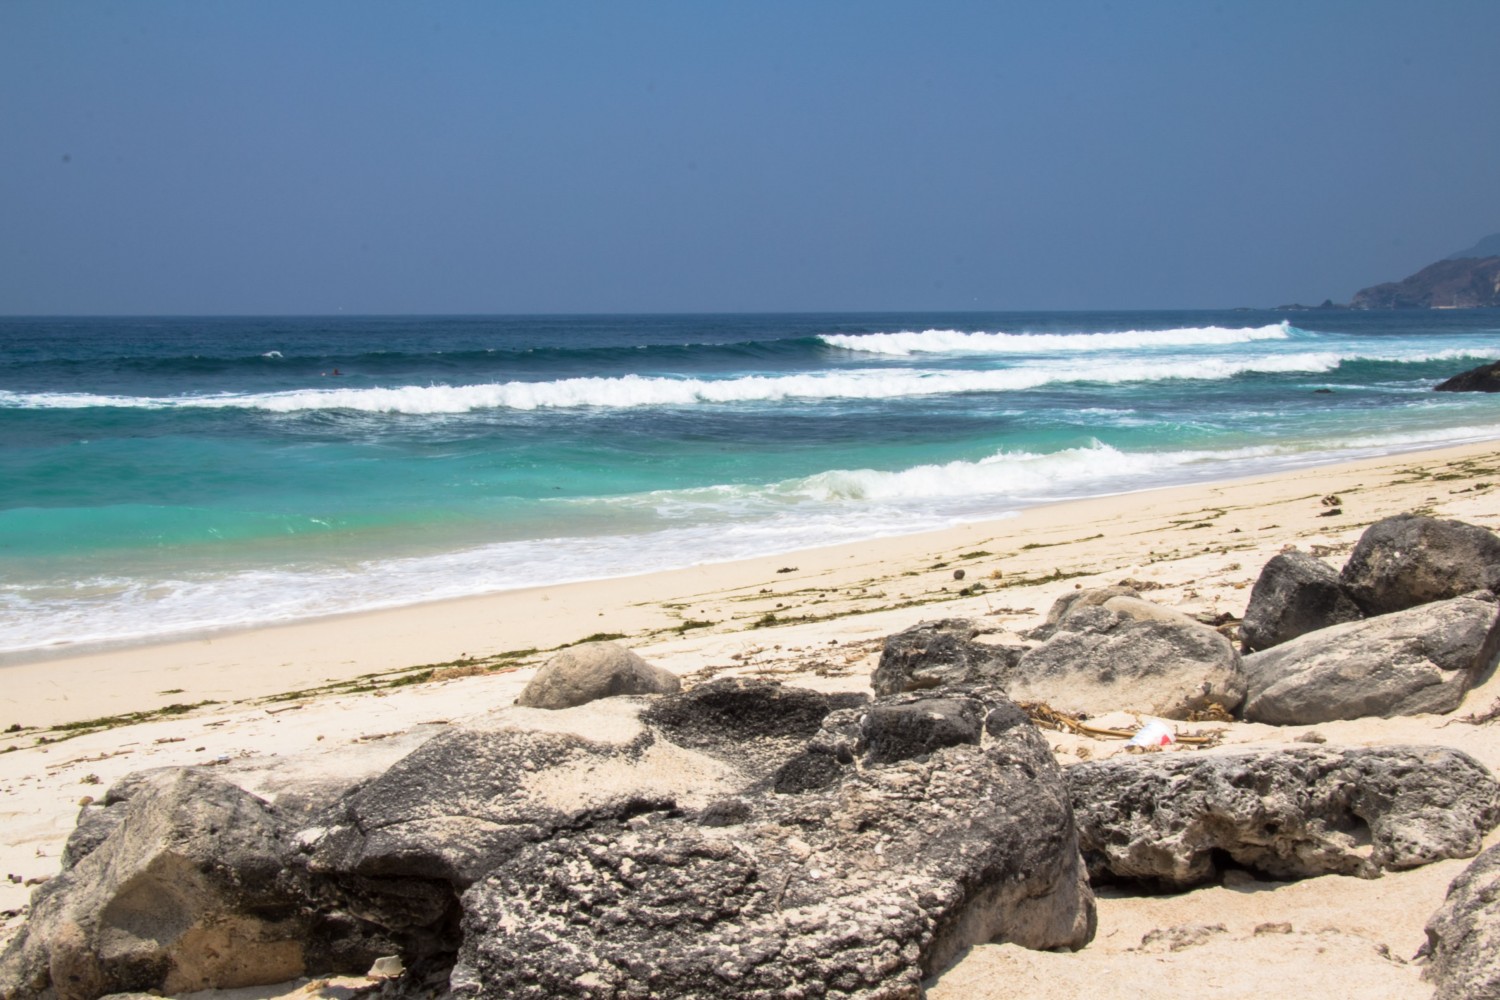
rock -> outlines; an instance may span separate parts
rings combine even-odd
[[[947,619],[921,623],[885,639],[880,660],[871,678],[871,686],[878,696],[966,683],[1003,683],[1006,674],[1024,650],[1018,646],[989,645],[972,641],[977,632],[974,623],[963,619]]]
[[[294,809],[285,812],[226,781],[229,770],[170,769],[130,778],[86,812],[64,873],[38,892],[32,919],[0,961],[0,993],[8,1000],[87,1000],[121,990],[190,990],[261,984],[311,974],[404,970],[383,989],[391,997],[443,992],[480,997],[643,995],[747,996],[916,996],[923,979],[974,944],[995,939],[1038,948],[1080,948],[1094,933],[1094,907],[1078,848],[1067,788],[1045,740],[995,688],[959,686],[936,698],[907,693],[880,701],[792,689],[768,682],[724,681],[656,699],[612,698],[581,714],[510,707],[444,729],[383,772],[348,788],[330,805],[326,780],[306,794],[282,787]]]
[[[675,693],[680,690],[680,682],[674,674],[646,662],[633,652],[613,642],[588,642],[564,649],[547,661],[517,698],[517,704],[527,707],[551,709],[565,709],[613,696]]]
[[[6,998],[51,995],[70,1000],[128,991],[159,990],[170,993],[271,984],[335,966],[361,968],[394,945],[391,937],[348,916],[337,903],[320,913],[310,903],[315,890],[301,878],[290,860],[294,853],[273,807],[214,775],[187,767],[137,774],[111,789],[97,810],[118,813],[113,819],[88,816],[69,850],[69,867],[35,893],[29,921],[0,958],[0,979]]]
[[[1500,844],[1479,855],[1450,885],[1444,903],[1426,924],[1427,941],[1421,952],[1429,960],[1422,976],[1436,986],[1433,1000],[1486,1000],[1500,996]]]
[[[1098,604],[1085,595],[1061,613],[1050,638],[1022,656],[1003,686],[1016,701],[1044,701],[1056,709],[1093,714],[1125,709],[1178,720],[1216,704],[1231,712],[1239,706],[1246,691],[1237,653],[1225,636],[1177,612],[1131,596],[1111,595]]]
[[[1252,590],[1248,607],[1240,626],[1241,649],[1246,653],[1267,649],[1307,633],[1333,625],[1361,619],[1364,613],[1343,590],[1339,573],[1311,554],[1294,551],[1276,555],[1264,567]]]
[[[1368,616],[1382,615],[1481,589],[1500,590],[1500,537],[1478,525],[1403,513],[1377,522],[1364,532],[1340,574],[1345,591]]]
[[[1303,725],[1346,719],[1449,712],[1458,706],[1490,656],[1497,616],[1496,597],[1485,590],[1473,594],[1362,621],[1333,626],[1243,658],[1243,670],[1249,686],[1242,715],[1246,720],[1281,725]]]
[[[450,983],[456,997],[681,996],[729,998],[921,996],[921,981],[975,943],[1006,940],[1030,947],[1079,948],[1093,935],[1093,903],[1077,855],[1065,789],[1049,749],[1033,726],[1012,727],[999,737],[932,747],[914,756],[894,755],[860,734],[887,734],[884,722],[861,729],[859,719],[880,713],[886,703],[831,712],[816,746],[851,745],[864,764],[842,769],[833,785],[799,794],[750,797],[745,819],[730,826],[704,826],[662,812],[632,831],[585,830],[530,846],[464,893],[464,945]],[[998,694],[963,693],[932,705],[914,694],[895,702],[913,712],[888,719],[902,731],[915,715],[962,720],[965,738],[979,735],[966,721],[981,719],[1004,701]]]
[[[1500,821],[1500,783],[1471,756],[1445,747],[1397,747],[1346,749],[1303,747],[1216,755],[1172,753],[1122,757],[1073,765],[1067,772],[1082,849],[1094,883],[1119,880],[1143,882],[1161,888],[1180,889],[1216,880],[1226,860],[1274,879],[1294,879],[1333,873],[1373,877],[1387,869],[1403,869],[1478,852],[1483,836]]]
[[[1449,378],[1434,387],[1434,391],[1445,392],[1484,392],[1489,393],[1500,392],[1500,361],[1484,364]]]
[[[1026,639],[1045,640],[1055,633],[1061,621],[1073,610],[1099,606],[1112,599],[1119,597],[1140,598],[1140,592],[1128,583],[1118,585],[1078,590],[1068,592],[1054,602],[1042,624],[1026,633]]]

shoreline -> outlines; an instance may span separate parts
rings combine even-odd
[[[969,617],[984,631],[1015,633],[1039,623],[1057,597],[1076,588],[1131,582],[1150,601],[1208,621],[1239,618],[1265,561],[1292,545],[1339,566],[1367,524],[1411,509],[1500,529],[1500,443],[1490,442],[1238,479],[1045,505],[1012,517],[938,532],[536,592],[494,595],[1,669],[0,731],[13,722],[28,727],[0,733],[0,786],[6,794],[0,869],[16,878],[0,882],[0,945],[21,926],[31,887],[53,875],[80,808],[128,774],[157,767],[221,767],[254,794],[273,800],[286,782],[387,768],[450,724],[511,704],[552,645],[611,630],[643,657],[693,685],[723,674],[766,678],[825,691],[866,692],[884,637],[925,619]],[[980,944],[927,984],[933,999],[1020,1000],[1047,982],[1052,996],[1121,1000],[1164,989],[1224,1000],[1259,998],[1264,967],[1278,968],[1295,995],[1341,995],[1351,989],[1374,1000],[1423,1000],[1432,994],[1414,957],[1424,924],[1468,859],[1453,859],[1368,881],[1334,874],[1297,882],[1224,883],[1164,896],[1105,891],[1099,897],[1099,930],[1090,946],[1071,954],[1029,952],[1012,945]],[[1329,746],[1442,745],[1465,751],[1491,770],[1500,770],[1500,725],[1482,723],[1500,707],[1500,674],[1474,688],[1454,713],[1332,722],[1315,728]],[[1301,746],[1310,727],[1206,722],[1223,742],[1204,751],[1182,744],[1162,752],[1227,753]],[[1125,753],[1125,741],[1043,730],[1061,765]],[[302,981],[200,997],[245,1000],[324,996],[376,982],[355,975],[325,988]],[[1132,712],[1112,712],[1089,720],[1099,727],[1130,731],[1142,721]],[[146,712],[95,726],[43,727],[127,712]],[[588,707],[556,714],[560,728],[588,724]],[[435,673],[412,668],[461,652],[472,654]],[[1161,945],[1184,927],[1193,933],[1185,945]],[[318,687],[297,693],[297,677]]]
[[[1500,461],[1495,440],[1289,469],[1258,475],[1039,504],[1000,517],[932,531],[627,576],[477,595],[90,650],[48,649],[35,657],[1,656],[0,726],[42,727],[209,702],[234,703],[320,689],[379,687],[381,677],[430,667],[511,668],[535,665],[550,651],[601,634],[644,648],[719,650],[732,636],[748,647],[770,634],[844,620],[869,622],[872,631],[897,631],[890,621],[995,612],[996,605],[1040,586],[1117,569],[1137,576],[1153,562],[1183,558],[1201,531],[1225,552],[1342,531],[1403,509],[1441,500],[1447,494],[1379,491],[1376,510],[1352,498],[1376,488],[1360,480],[1400,476],[1402,469],[1426,469],[1408,476],[1410,487],[1444,474],[1439,467]],[[1283,508],[1311,500],[1277,524],[1227,523],[1237,511]],[[1336,516],[1319,499],[1340,494],[1352,496]]]

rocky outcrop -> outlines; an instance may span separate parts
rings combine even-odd
[[[1043,701],[1058,709],[1089,714],[1125,709],[1178,720],[1215,705],[1232,712],[1242,702],[1246,688],[1237,653],[1225,636],[1176,611],[1130,596],[1108,595],[1098,604],[1086,596],[1074,598],[1058,619],[1047,641],[1023,654],[1004,685],[1008,695],[1019,701]]]
[[[612,642],[602,641],[582,643],[558,652],[541,668],[517,698],[517,704],[527,707],[554,709],[570,708],[603,698],[625,695],[670,694],[680,690],[680,680],[671,672],[648,663],[632,651]]]
[[[1500,844],[1479,855],[1450,885],[1443,905],[1429,920],[1426,926],[1427,940],[1421,954],[1429,960],[1423,977],[1435,985],[1434,1000],[1489,1000],[1500,996]]]
[[[1241,649],[1246,653],[1267,649],[1316,630],[1362,618],[1364,614],[1343,589],[1339,573],[1318,558],[1303,552],[1293,551],[1279,554],[1266,563],[1252,590],[1250,601],[1240,626]]]
[[[228,782],[229,773],[180,768],[125,780],[84,821],[69,849],[69,869],[39,893],[34,917],[0,961],[6,1000],[54,995],[81,1000],[112,992],[244,986],[327,972],[363,973],[378,955],[399,955],[411,973],[385,987],[390,996],[416,995],[434,983],[465,996],[918,996],[921,980],[974,944],[999,939],[1038,948],[1081,947],[1093,934],[1094,912],[1063,777],[1046,743],[1017,708],[992,687],[952,686],[941,698],[832,696],[761,682],[730,680],[655,699],[616,698],[574,711],[505,708],[438,734],[373,779],[360,780],[328,807],[324,785],[286,812]]]
[[[1489,393],[1500,392],[1500,361],[1484,364],[1451,377],[1434,387],[1434,391],[1447,392],[1484,392]]]
[[[1244,658],[1243,669],[1249,687],[1242,714],[1246,720],[1281,725],[1312,724],[1334,720],[1450,712],[1457,707],[1484,667],[1497,625],[1496,599],[1489,591],[1482,592],[1315,632]]]
[[[1352,298],[1351,308],[1360,309],[1477,308],[1500,306],[1500,256],[1466,257],[1439,261],[1400,281],[1380,284],[1363,289]]]
[[[867,710],[835,710],[814,743],[850,760],[827,786],[794,794],[744,797],[727,823],[724,808],[681,817],[652,813],[615,836],[584,832],[531,847],[464,894],[466,941],[452,980],[456,994],[473,997],[623,996],[778,997],[920,996],[920,981],[978,941],[1011,941],[1034,947],[1078,947],[1093,934],[1093,906],[1077,855],[1065,790],[1046,744],[1031,725],[977,725],[995,713],[1011,719],[1015,710],[997,694],[967,691],[934,701],[911,695]]]
[[[1346,593],[1368,616],[1382,615],[1478,590],[1500,590],[1500,537],[1481,526],[1412,514],[1401,514],[1378,521],[1363,532],[1340,575]]]
[[[1447,858],[1473,856],[1479,849],[1482,837],[1500,821],[1500,785],[1484,766],[1460,751],[1438,747],[1334,748],[1318,747],[1214,755],[1152,754],[1076,764],[1067,772],[1084,855],[1095,883],[1126,879],[1175,890],[1216,880],[1225,860],[1274,880],[1334,873],[1372,877],[1387,869],[1409,868]]]
[[[977,631],[973,622],[963,619],[947,619],[921,623],[886,638],[878,665],[871,677],[871,686],[878,696],[966,683],[1004,684],[1005,676],[1026,649],[1012,645],[991,645],[973,641]]]

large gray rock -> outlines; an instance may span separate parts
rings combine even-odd
[[[1216,704],[1231,712],[1239,706],[1246,692],[1237,652],[1224,636],[1176,611],[1134,597],[1113,595],[1096,604],[1086,599],[1076,601],[1060,616],[1048,640],[1023,654],[1004,684],[1008,695],[1018,701],[1043,701],[1058,709],[1093,714],[1126,709],[1179,720]]]
[[[992,645],[973,641],[977,631],[973,622],[963,619],[946,619],[921,623],[886,638],[879,662],[871,677],[871,688],[880,696],[966,683],[987,683],[1003,685],[1008,672],[1024,651],[1022,646]]]
[[[240,986],[324,973],[363,973],[378,955],[399,955],[409,972],[384,988],[392,998],[444,991],[480,996],[793,996],[919,996],[921,980],[973,944],[997,939],[1042,948],[1082,946],[1093,933],[1094,912],[1063,779],[1045,742],[1020,711],[993,688],[953,687],[941,697],[829,695],[734,679],[659,698],[614,698],[574,713],[510,707],[446,728],[377,776],[360,778],[333,801],[326,777],[304,792],[284,781],[279,792],[294,807],[284,811],[230,783],[231,771],[166,770],[121,782],[107,807],[89,810],[68,850],[69,869],[38,892],[35,916],[0,961],[3,1000],[88,1000],[110,992]]]
[[[1427,941],[1421,952],[1429,961],[1422,975],[1436,987],[1433,1000],[1493,1000],[1500,997],[1500,844],[1479,855],[1450,885],[1444,903],[1426,924]]]
[[[632,651],[612,642],[588,642],[567,648],[554,655],[537,673],[517,698],[517,704],[526,707],[550,709],[566,709],[613,696],[675,693],[681,689],[680,680],[671,672],[648,663]]]
[[[1316,630],[1364,618],[1362,611],[1344,591],[1338,572],[1321,560],[1307,553],[1293,551],[1279,554],[1266,563],[1253,588],[1247,609],[1240,626],[1241,649],[1247,653],[1267,649]]]
[[[1333,720],[1449,712],[1458,706],[1491,655],[1498,608],[1493,594],[1484,591],[1362,621],[1333,626],[1244,658],[1243,669],[1249,686],[1242,716],[1248,720],[1280,725],[1314,724]]]
[[[1448,748],[1409,746],[1349,749],[1315,747],[1222,754],[1160,753],[1076,764],[1067,770],[1083,853],[1095,883],[1125,879],[1177,890],[1217,879],[1222,858],[1271,878],[1290,879],[1333,873],[1374,877],[1384,870],[1409,868],[1447,858],[1473,856],[1484,834],[1500,822],[1500,785],[1484,766],[1462,752]]]
[[[1412,514],[1401,514],[1378,521],[1364,532],[1340,574],[1346,592],[1370,616],[1386,614],[1482,589],[1500,590],[1500,537],[1480,526]]]
[[[396,947],[392,936],[351,917],[337,904],[322,912],[311,903],[315,890],[294,868],[293,851],[274,807],[213,775],[196,769],[166,769],[131,776],[112,788],[99,805],[87,807],[65,855],[65,869],[34,894],[30,919],[0,959],[0,993],[7,997],[55,996],[61,1000],[82,1000],[122,991],[156,989],[171,993],[275,983],[333,967],[357,967]]]
[[[811,745],[823,750],[833,779],[793,794],[751,795],[688,817],[661,812],[637,817],[626,830],[592,829],[531,846],[464,893],[465,938],[451,986],[460,997],[918,997],[922,980],[976,943],[1002,940],[1039,948],[1080,947],[1093,936],[1093,903],[1078,857],[1066,792],[1046,742],[999,694],[968,691],[930,702],[912,694],[872,708],[834,710]],[[1008,724],[980,725],[996,712]]]

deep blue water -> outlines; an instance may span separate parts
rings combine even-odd
[[[727,559],[999,516],[1028,504],[1500,436],[1500,397],[1431,393],[1435,381],[1500,354],[1500,312],[1234,312],[507,317],[0,319],[0,652],[268,621]]]

